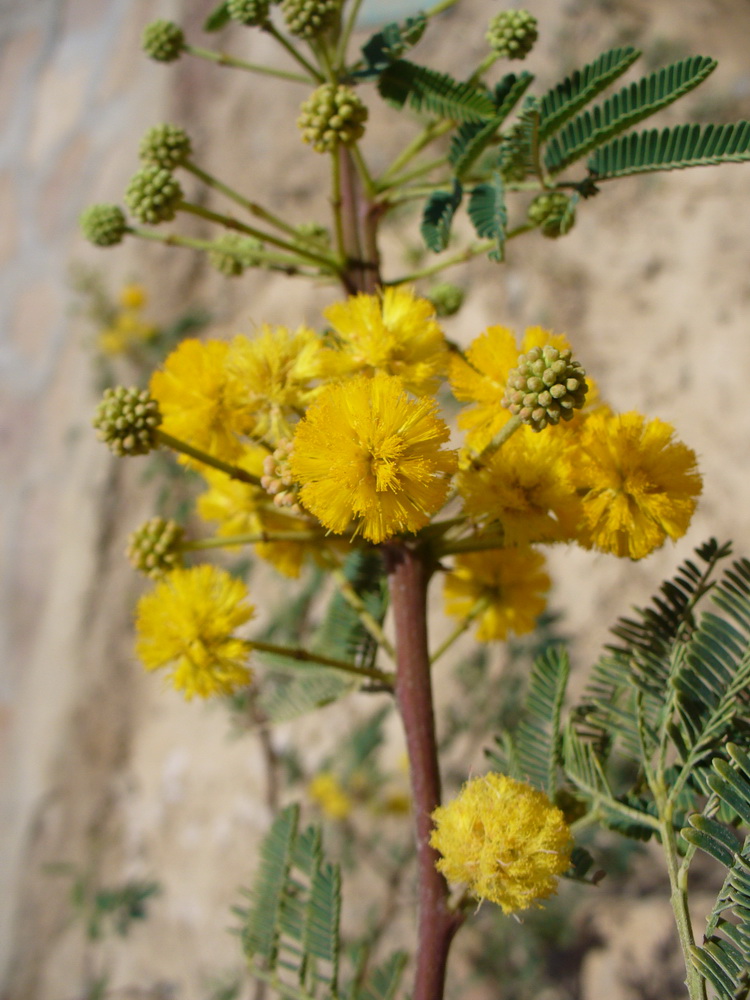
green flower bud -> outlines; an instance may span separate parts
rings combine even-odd
[[[147,390],[141,390],[135,387],[127,388],[120,386],[106,389],[96,411],[92,424],[98,432],[98,438],[106,443],[113,452],[119,456],[146,454],[157,447],[157,439],[156,432],[162,421],[161,415],[157,401],[151,398]]]
[[[267,22],[269,16],[270,0],[227,0],[227,11],[232,19],[249,26],[258,26]]]
[[[307,40],[317,37],[333,25],[340,8],[340,0],[282,0],[281,7],[287,28],[294,35]]]
[[[491,48],[500,56],[510,59],[523,59],[531,50],[538,37],[537,19],[526,10],[509,10],[501,12],[491,19],[486,36]]]
[[[142,48],[149,57],[157,61],[170,62],[179,58],[185,46],[184,34],[181,28],[175,23],[164,20],[156,20],[145,27],[142,36]]]
[[[240,276],[246,268],[256,266],[259,262],[258,251],[263,249],[262,242],[252,237],[246,237],[236,233],[226,233],[214,240],[212,248],[208,250],[208,258],[211,265],[222,274],[229,277]]]
[[[324,84],[317,88],[301,107],[301,113],[297,121],[304,141],[312,145],[315,151],[322,153],[333,151],[339,143],[347,146],[352,144],[364,134],[364,124],[368,116],[367,108],[352,89],[343,85]]]
[[[556,238],[567,233],[573,226],[575,222],[575,201],[564,192],[554,191],[537,196],[528,208],[527,214],[530,221],[540,228],[543,235],[549,238]]]
[[[154,579],[158,579],[166,573],[183,565],[182,554],[179,547],[185,534],[183,528],[174,521],[155,516],[146,522],[130,534],[126,551],[127,558],[137,570]]]
[[[105,247],[115,245],[121,242],[128,228],[125,216],[121,208],[113,204],[95,204],[85,209],[78,220],[84,237],[96,246]]]
[[[185,130],[178,126],[167,124],[161,124],[153,127],[147,131],[141,140],[139,148],[140,159],[145,163],[155,165],[169,171],[184,164],[191,154],[192,150],[190,139]]]
[[[183,200],[183,193],[179,184],[170,171],[153,164],[146,164],[131,179],[125,193],[125,201],[132,214],[142,223],[157,224],[164,221],[171,221],[175,216],[178,204]]]
[[[463,302],[465,294],[463,289],[453,284],[446,282],[441,282],[432,287],[427,294],[427,299],[434,305],[437,315],[441,317],[450,316],[458,312]]]
[[[584,370],[578,361],[573,361],[570,349],[560,350],[549,345],[542,347],[535,347],[518,359],[518,365],[508,375],[505,394],[501,404],[518,416],[535,431],[539,431],[548,425],[571,419],[575,410],[583,407],[588,389]]]
[[[302,223],[296,227],[298,234],[303,238],[302,242],[307,243],[312,241],[326,248],[330,247],[331,241],[330,233],[327,227],[319,222]]]

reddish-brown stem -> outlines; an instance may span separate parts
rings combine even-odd
[[[432,828],[431,814],[440,803],[440,778],[436,742],[427,633],[427,587],[431,570],[428,552],[403,543],[393,543],[384,547],[395,626],[397,663],[396,696],[405,731],[410,770],[415,819],[419,893],[417,965],[413,1000],[442,1000],[448,952],[453,937],[463,919],[461,914],[449,908],[447,883],[436,867],[438,853],[428,844]]]
[[[344,246],[346,260],[342,280],[348,293],[359,292],[374,293],[380,284],[379,261],[376,238],[378,224],[381,212],[374,210],[363,194],[351,152],[346,146],[340,144],[338,148],[341,204]]]

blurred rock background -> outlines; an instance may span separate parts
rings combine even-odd
[[[93,960],[79,928],[70,923],[69,882],[49,875],[44,866],[64,860],[107,881],[156,876],[164,886],[147,922],[107,949],[110,986],[124,996],[206,997],[211,982],[240,966],[229,910],[254,868],[253,849],[268,823],[261,745],[252,737],[233,741],[221,707],[184,703],[137,667],[132,652],[132,610],[141,586],[122,554],[127,534],[153,511],[154,493],[138,464],[113,459],[89,429],[97,394],[85,324],[72,313],[71,264],[99,267],[112,290],[131,278],[147,286],[154,320],[168,322],[190,301],[211,311],[213,336],[250,331],[257,322],[314,323],[335,292],[262,275],[228,283],[192,254],[130,240],[117,249],[95,251],[78,235],[77,216],[92,201],[118,201],[137,164],[137,141],[148,126],[168,120],[190,129],[197,162],[287,216],[326,218],[326,164],[301,144],[294,123],[302,90],[187,58],[165,67],[140,55],[142,26],[158,17],[176,20],[198,45],[211,0],[6,0],[0,11],[0,454],[0,838],[0,995],[6,1000],[62,1000],[78,997]],[[749,168],[732,165],[617,182],[580,209],[576,227],[560,246],[536,236],[511,243],[505,268],[479,263],[447,273],[469,291],[465,310],[445,324],[451,335],[466,342],[490,323],[542,324],[567,334],[613,406],[668,419],[700,456],[706,491],[688,538],[635,566],[581,551],[558,550],[551,555],[557,586],[553,600],[582,664],[592,659],[614,617],[647,596],[706,537],[733,538],[738,552],[750,553],[747,453],[750,430],[746,385],[750,372]],[[746,0],[690,0],[653,4],[647,0],[529,0],[527,7],[541,20],[542,36],[526,66],[537,75],[537,92],[610,47],[634,43],[645,51],[631,76],[692,53],[714,55],[721,65],[707,83],[656,121],[728,121],[750,117],[749,7]],[[631,882],[631,900],[600,901],[576,988],[582,1000],[681,996],[668,966],[668,910],[648,898],[649,876]],[[426,39],[418,57],[457,74],[484,50],[484,26],[499,6],[490,0],[463,0]],[[412,126],[386,112],[372,94],[372,123],[365,144],[376,171]],[[285,62],[262,34],[234,26],[218,44],[249,60]],[[298,727],[314,758],[335,739],[336,706]],[[396,259],[419,241],[414,219],[385,233],[385,251]],[[410,13],[401,3],[370,5],[370,21]],[[185,231],[205,233],[198,221]]]

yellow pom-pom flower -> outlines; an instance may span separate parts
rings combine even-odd
[[[145,306],[147,299],[146,291],[142,285],[137,283],[130,283],[125,285],[121,288],[118,296],[120,305],[125,309],[138,310]]]
[[[640,559],[662,545],[667,538],[677,539],[686,533],[702,487],[701,477],[697,470],[695,453],[683,443],[674,439],[674,428],[659,419],[648,420],[636,411],[615,416],[605,409],[589,415],[571,445],[571,480],[581,502],[581,521],[577,535],[579,544],[633,559]]]
[[[231,461],[241,453],[242,447],[235,431],[244,429],[242,422],[244,414],[237,398],[237,388],[226,367],[229,345],[221,341],[202,341],[190,338],[185,340],[167,357],[162,369],[153,373],[150,382],[151,396],[158,401],[163,418],[161,430],[222,460]],[[190,461],[181,456],[181,461]]]
[[[459,415],[459,427],[466,431],[466,443],[476,452],[481,452],[512,416],[502,405],[509,372],[516,366],[519,355],[539,346],[551,345],[559,350],[569,349],[570,345],[564,335],[555,335],[539,326],[527,328],[519,350],[513,331],[497,324],[486,329],[467,349],[465,359],[454,355],[450,363],[450,379],[453,392],[458,401],[472,403]]]
[[[347,795],[338,778],[331,771],[320,771],[311,781],[308,787],[308,792],[312,801],[316,803],[324,814],[332,820],[341,820],[347,818],[352,811],[353,805],[351,798]]]
[[[254,608],[246,602],[248,594],[244,583],[223,570],[208,564],[187,569],[176,569],[165,576],[153,591],[143,596],[138,603],[136,626],[138,637],[135,651],[148,671],[167,670],[171,684],[189,700],[196,695],[203,698],[230,694],[249,683],[252,675],[247,665],[248,643],[233,636],[233,631],[253,617]]]
[[[535,433],[530,428],[524,427],[518,430],[484,466],[477,468],[470,464],[460,473],[458,485],[465,502],[465,512],[473,519],[485,523],[500,522],[507,545],[561,541],[570,538],[580,509],[571,490],[566,449],[556,436]]]
[[[235,337],[231,344],[227,358],[227,368],[234,380],[238,401],[252,422],[254,436],[268,440],[275,445],[281,438],[291,437],[297,413],[305,409],[311,399],[313,381],[321,374],[321,340],[312,329],[303,326],[293,332],[285,327],[263,324],[258,335],[252,339],[242,336]]]
[[[341,534],[353,523],[354,531],[377,544],[400,532],[415,532],[429,522],[430,516],[442,506],[449,488],[448,476],[455,468],[455,453],[440,448],[449,438],[449,428],[436,414],[436,401],[425,398],[414,400],[407,395],[400,379],[380,373],[371,378],[362,375],[326,386],[297,427],[290,467],[294,480],[301,485],[300,501],[328,530]]]
[[[444,586],[445,611],[448,615],[464,618],[473,612],[480,600],[487,606],[478,616],[477,640],[482,641],[503,640],[511,633],[519,635],[532,631],[546,604],[545,595],[550,587],[550,578],[544,570],[545,561],[542,555],[529,547],[518,547],[459,554],[455,558],[454,568],[446,575]]]
[[[436,865],[449,881],[466,884],[474,896],[497,903],[506,914],[528,909],[556,893],[558,877],[569,868],[572,846],[570,830],[561,811],[553,805],[545,794],[524,783],[499,774],[492,773],[467,781],[455,800],[435,810],[432,817],[436,825],[429,842],[442,856]]]
[[[436,319],[434,305],[426,299],[417,298],[411,290],[404,288],[388,288],[380,295],[358,294],[341,303],[334,303],[323,312],[332,326],[339,342],[339,350],[327,350],[323,358],[329,375],[382,372],[400,377],[406,389],[416,395],[430,394],[436,391],[448,365],[448,352],[443,332]]]

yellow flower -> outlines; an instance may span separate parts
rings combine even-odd
[[[313,778],[308,787],[309,796],[320,808],[322,812],[330,818],[336,820],[344,819],[351,813],[353,802],[346,793],[337,777],[331,771],[322,771]]]
[[[436,319],[433,303],[415,296],[411,290],[403,288],[388,288],[380,295],[357,294],[344,302],[334,304],[323,311],[338,337],[340,350],[325,352],[326,373],[330,376],[382,372],[401,378],[407,390],[417,395],[434,394],[447,367],[448,353],[443,333]]]
[[[291,436],[297,413],[305,409],[311,399],[313,381],[319,376],[321,369],[321,340],[314,331],[306,327],[291,331],[285,327],[263,324],[259,335],[253,339],[238,335],[232,342],[227,358],[227,368],[235,381],[238,402],[252,421],[254,436],[268,440],[275,445],[282,438]]]
[[[465,511],[471,518],[487,523],[498,522],[502,525],[505,543],[512,544],[561,541],[569,538],[575,526],[579,508],[571,489],[566,449],[557,436],[535,432],[527,427],[521,427],[490,459],[486,466],[475,468],[469,463],[459,475],[459,489],[465,500]]]
[[[163,418],[161,430],[189,444],[225,461],[231,461],[241,454],[242,448],[234,430],[244,430],[240,422],[241,413],[236,397],[236,389],[227,371],[226,362],[229,347],[226,343],[216,340],[204,342],[192,338],[184,340],[167,358],[161,370],[153,373],[150,383],[151,396],[158,401]]]
[[[604,409],[588,416],[572,443],[571,468],[572,483],[581,500],[581,520],[576,540],[582,545],[633,559],[640,559],[662,545],[668,537],[676,540],[686,532],[702,488],[701,478],[697,470],[695,453],[681,442],[674,440],[674,428],[657,418],[649,421],[635,411],[617,416]]]
[[[120,304],[124,309],[135,310],[139,310],[146,304],[147,298],[145,290],[141,284],[135,283],[129,283],[122,287],[119,294],[119,300]]]
[[[189,700],[195,695],[205,698],[217,694],[230,694],[249,683],[252,675],[246,664],[248,643],[232,636],[232,631],[253,617],[254,608],[245,602],[248,595],[244,583],[223,570],[208,564],[187,569],[176,569],[165,576],[153,591],[143,596],[138,603],[136,627],[138,635],[136,652],[148,671],[168,669],[171,684]]]
[[[126,353],[132,348],[153,338],[157,332],[155,327],[142,321],[136,311],[124,310],[115,315],[111,325],[100,332],[98,339],[100,349],[105,353],[113,356]]]
[[[476,897],[497,903],[508,914],[539,905],[538,900],[550,897],[557,892],[557,879],[569,866],[572,847],[570,830],[561,811],[553,805],[544,793],[504,775],[492,773],[467,781],[456,799],[433,812],[435,827],[429,843],[443,856],[436,865],[450,882],[465,883]]]
[[[528,547],[519,547],[460,554],[455,557],[454,568],[446,575],[444,587],[445,609],[448,615],[463,618],[470,614],[480,600],[486,602],[486,609],[479,615],[477,637],[480,642],[505,639],[510,632],[519,635],[532,631],[546,604],[544,596],[550,587],[550,578],[544,570],[545,562],[543,555]]]
[[[414,532],[428,523],[431,515],[442,506],[450,486],[447,477],[455,467],[455,454],[439,447],[449,439],[449,428],[437,417],[435,400],[408,398],[400,379],[380,373],[371,378],[362,375],[324,388],[297,428],[290,465],[295,481],[301,484],[300,501],[329,531],[344,533],[354,518],[354,530],[376,544],[399,532]]]
[[[467,349],[465,359],[455,355],[451,358],[449,375],[453,392],[457,400],[474,404],[459,415],[459,427],[466,431],[466,443],[477,453],[481,452],[511,417],[509,411],[502,406],[508,373],[516,366],[519,354],[529,351],[532,347],[550,345],[562,350],[571,348],[564,335],[554,335],[540,327],[527,328],[521,347],[517,346],[513,330],[497,325],[486,329]]]
[[[269,531],[302,531],[310,529],[309,521],[285,514],[275,508],[268,493],[260,487],[234,479],[217,470],[206,468],[202,472],[211,488],[197,498],[198,515],[205,520],[218,522],[217,535],[222,536]],[[291,541],[257,543],[253,549],[259,557],[268,561],[283,575],[292,578],[298,577],[307,554],[317,555],[317,547],[311,544]],[[264,473],[264,461],[269,452],[259,446],[250,446],[234,464],[260,478]]]

